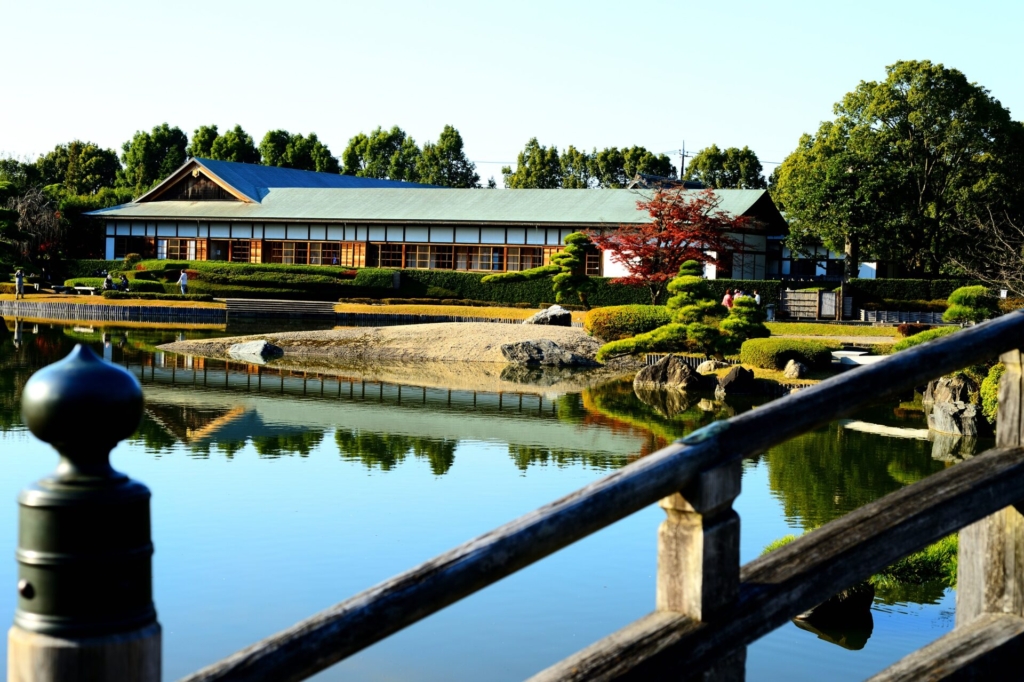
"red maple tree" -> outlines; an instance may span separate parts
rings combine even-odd
[[[739,252],[741,245],[725,233],[748,227],[749,217],[731,216],[718,208],[721,201],[710,188],[698,192],[682,190],[659,190],[651,199],[638,201],[638,209],[647,211],[652,219],[649,223],[620,225],[619,229],[613,233],[591,235],[593,242],[602,250],[611,252],[612,261],[621,264],[629,274],[624,277],[614,279],[613,283],[648,288],[654,305],[670,280],[676,276],[681,265],[688,260],[717,264],[719,256],[727,251]]]

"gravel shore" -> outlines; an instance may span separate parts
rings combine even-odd
[[[204,340],[181,341],[159,346],[164,351],[209,357],[228,357],[229,346],[246,341],[265,340],[283,349],[285,358],[305,357],[325,360],[472,362],[506,363],[500,349],[503,344],[519,341],[547,339],[558,344],[566,350],[593,359],[602,343],[578,328],[496,323],[437,323],[429,324],[366,328],[337,328],[332,330],[274,333]]]

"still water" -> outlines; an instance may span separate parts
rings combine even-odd
[[[124,329],[7,322],[0,325],[0,552],[0,585],[15,585],[16,497],[19,488],[53,470],[56,456],[23,428],[17,408],[21,389],[33,370],[63,357],[80,341],[141,377],[148,405],[137,436],[114,450],[113,465],[152,488],[155,600],[164,632],[164,678],[176,679],[492,528],[572,491],[707,423],[753,407],[764,399],[681,405],[655,395],[639,400],[626,380],[560,394],[524,385],[521,392],[498,394],[469,388],[367,381],[362,378],[264,370],[163,354],[155,346],[175,339],[226,334],[223,330]],[[654,505],[346,660],[315,679],[325,680],[520,680],[648,613],[653,608],[657,526],[665,515]],[[773,539],[815,527],[944,467],[949,446],[926,441],[923,415],[912,406],[890,403],[811,432],[744,464],[743,491],[735,506],[742,520],[741,561],[751,561]],[[861,680],[952,629],[954,593],[937,586],[877,594],[866,630],[826,635],[845,647],[789,624],[748,648],[749,680]],[[0,589],[0,623],[12,622],[15,592]]]

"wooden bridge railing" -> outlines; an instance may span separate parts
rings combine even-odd
[[[186,678],[187,682],[241,680],[301,680],[564,547],[659,500],[669,517],[660,527],[656,611],[536,676],[534,680],[651,679],[653,674],[729,680],[743,679],[746,645],[804,611],[910,553],[963,527],[956,631],[881,675],[880,679],[912,679],[941,658],[945,665],[934,679],[994,661],[1024,643],[1024,523],[1013,505],[1024,500],[1024,468],[1021,354],[1016,348],[1024,344],[1024,311],[1019,311],[836,377],[765,406],[705,428],[594,483],[363,592]],[[873,502],[741,568],[739,564],[739,520],[731,504],[740,491],[740,461],[876,401],[1000,354],[1007,367],[1001,386],[997,448]],[[950,660],[950,645],[959,653]]]

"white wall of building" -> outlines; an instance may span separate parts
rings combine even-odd
[[[614,278],[621,277],[625,277],[630,274],[623,265],[612,260],[612,252],[605,249],[602,253],[602,260],[603,276]]]

